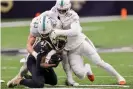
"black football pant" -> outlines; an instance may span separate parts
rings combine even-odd
[[[26,86],[30,88],[43,88],[44,86],[44,84],[56,85],[57,83],[57,77],[53,69],[51,68],[47,69],[36,67],[36,62],[35,58],[31,55],[29,55],[27,59],[27,67],[30,72],[32,75],[32,79],[24,79],[20,81],[20,85],[22,85]],[[35,51],[39,51],[40,49],[40,43],[36,44],[34,47]]]
[[[27,63],[27,67],[30,72],[32,75],[32,79],[25,79],[21,80],[20,84],[26,86],[30,88],[43,88],[44,86],[44,84],[56,85],[57,83],[57,77],[53,69],[52,68],[46,69],[42,68],[38,69],[36,67],[36,62],[34,58],[34,57],[31,56],[28,60]]]

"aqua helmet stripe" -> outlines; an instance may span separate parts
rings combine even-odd
[[[45,19],[46,17],[44,15],[43,20],[43,30],[45,30]]]
[[[64,1],[62,0],[61,0],[61,4],[59,5],[63,6],[64,5]]]

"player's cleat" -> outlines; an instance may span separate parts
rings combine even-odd
[[[87,70],[87,75],[88,79],[92,82],[94,81],[94,74],[93,74],[91,69],[90,64],[85,64],[86,72]]]
[[[15,76],[12,80],[8,81],[7,86],[8,88],[12,88],[18,85],[12,83],[17,79],[17,76]]]
[[[125,85],[126,83],[125,79],[124,78],[120,78],[122,79],[118,80],[118,84],[121,85]]]
[[[126,83],[126,81],[122,76],[118,78],[118,84],[121,85],[125,85]]]
[[[95,79],[93,74],[91,75],[87,75],[88,78],[92,83],[94,80]]]
[[[9,88],[15,88],[13,87],[17,86],[17,84],[13,84],[13,82],[12,81],[8,81],[7,86]]]
[[[125,85],[126,83],[126,81],[119,81],[119,85]]]
[[[79,83],[75,82],[68,82],[66,79],[66,85],[69,86],[79,86]]]
[[[12,88],[18,85],[20,81],[21,79],[22,81],[22,78],[18,78],[17,76],[12,79],[13,80],[8,81],[7,86],[8,88]]]

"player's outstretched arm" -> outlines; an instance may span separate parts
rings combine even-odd
[[[71,25],[71,29],[65,30],[56,30],[56,28],[53,32],[53,34],[57,35],[56,36],[60,35],[69,36],[77,36],[82,30],[81,26],[80,25],[79,21],[74,21]]]
[[[36,58],[38,54],[37,55],[37,51],[36,53],[33,48],[33,44],[35,43],[36,37],[35,37],[31,34],[29,34],[27,42],[27,51],[31,54]]]

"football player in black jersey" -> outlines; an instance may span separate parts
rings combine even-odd
[[[32,74],[32,78],[31,79],[27,79],[19,78],[13,83],[15,84],[12,84],[8,87],[13,87],[14,85],[18,85],[18,84],[26,86],[30,88],[43,88],[44,86],[44,84],[56,85],[57,83],[57,77],[53,69],[53,67],[57,67],[59,63],[62,59],[61,57],[63,49],[65,46],[67,40],[65,36],[59,36],[54,39],[53,39],[48,36],[48,37],[40,39],[42,40],[37,41],[36,45],[34,45],[34,49],[38,54],[37,60],[36,61],[35,57],[30,54],[27,58],[27,68],[30,72]]]
[[[66,41],[66,37],[62,36],[59,36],[55,38],[51,38],[53,37],[49,35],[53,26],[51,26],[52,24],[50,23],[52,23],[50,18],[42,16],[40,20],[39,18],[41,17],[34,18],[31,24],[31,31],[28,38],[27,45],[27,49],[29,53],[28,57],[26,59],[27,62],[26,63],[28,71],[32,74],[32,78],[30,79],[23,79],[23,77],[20,72],[19,77],[17,74],[16,78],[13,79],[7,83],[7,86],[10,87],[14,87],[14,86],[19,84],[22,85],[32,88],[43,88],[44,86],[44,84],[56,85],[57,83],[57,78],[55,73],[53,69],[53,67],[56,67],[62,59],[61,57],[61,53],[63,49],[65,46]],[[40,39],[39,41],[35,41],[37,37],[40,37]],[[39,26],[40,23],[40,28]],[[22,67],[24,67],[23,65]]]

